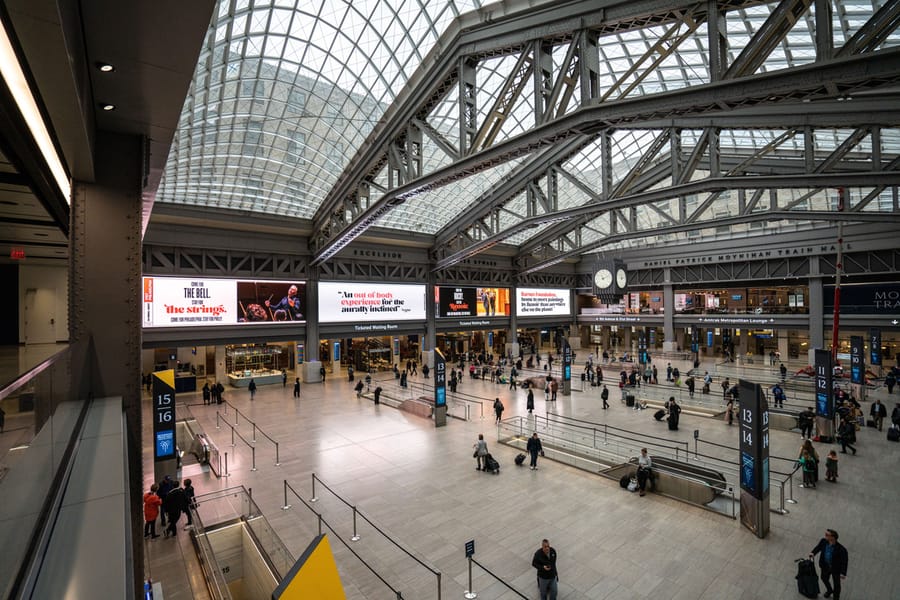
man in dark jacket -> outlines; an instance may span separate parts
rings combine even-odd
[[[870,414],[875,424],[879,431],[882,431],[883,421],[887,416],[887,409],[877,398],[870,408]]]
[[[798,417],[798,424],[801,431],[801,437],[807,439],[811,439],[815,416],[813,408],[809,407],[801,412]]]
[[[558,591],[558,573],[556,568],[557,554],[554,548],[551,547],[547,539],[542,539],[541,548],[535,552],[532,562],[532,566],[537,569],[537,579],[541,600],[556,600]]]
[[[841,582],[846,577],[848,562],[848,553],[845,547],[838,543],[838,533],[832,529],[827,529],[824,536],[809,555],[811,559],[815,554],[819,554],[819,565],[821,572],[821,578],[826,589],[824,597],[828,598],[833,596],[834,600],[840,600]],[[833,585],[829,580],[833,580]]]
[[[182,513],[188,509],[186,496],[178,481],[174,481],[172,490],[167,493],[163,501],[163,507],[168,519],[168,525],[164,533],[166,538],[177,534],[177,523]]]
[[[536,431],[534,432],[532,437],[528,440],[526,448],[530,455],[530,466],[531,470],[537,470],[537,462],[538,454],[544,455],[541,442]]]

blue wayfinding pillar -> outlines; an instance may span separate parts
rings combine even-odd
[[[562,343],[562,394],[566,396],[571,395],[571,381],[572,359],[572,349],[567,338],[563,338]]]
[[[442,352],[435,347],[433,356],[434,358],[434,419],[436,427],[446,426],[446,421],[447,408],[446,401],[446,362]]]
[[[770,509],[769,492],[769,422],[768,407],[761,385],[744,380],[739,380],[740,411],[739,416],[740,444],[740,522],[759,538],[764,538],[768,534]]]
[[[824,443],[831,443],[833,439],[834,397],[832,379],[833,370],[832,359],[832,354],[829,350],[815,349],[814,361],[815,379],[814,385],[815,395],[816,430],[820,439]]]
[[[152,384],[153,406],[153,435],[154,475],[156,481],[161,481],[166,474],[175,477],[177,466],[175,425],[176,421],[175,406],[175,384],[174,370],[170,369],[153,373]]]

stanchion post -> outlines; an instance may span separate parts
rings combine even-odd
[[[279,447],[279,443],[275,441],[276,457],[276,461],[275,466],[280,466]]]
[[[321,537],[323,531],[322,526],[322,516],[321,514],[317,514],[318,519],[318,533]]]
[[[316,494],[315,488],[315,484],[316,478],[315,473],[311,473],[312,487],[312,496],[310,500],[310,502],[314,503],[318,501]]]
[[[250,440],[254,443],[256,443],[256,423],[252,421],[252,440]]]
[[[353,534],[351,537],[351,541],[357,541],[362,537],[358,534],[357,525],[357,509],[355,505],[352,507],[353,515]]]
[[[224,475],[225,477],[229,477],[230,475],[228,471],[228,454],[229,453],[225,452],[225,467],[224,471],[225,471]]]
[[[220,429],[220,415],[219,411],[216,411],[216,429]]]
[[[234,425],[237,426],[238,424],[239,415],[239,411],[235,406],[234,410],[235,414],[235,420]]]
[[[287,500],[287,481],[285,480],[283,481],[284,503],[282,507],[282,510],[289,510],[291,507]]]
[[[441,600],[442,595],[441,594],[441,587],[442,575],[439,571],[437,574],[436,572],[437,584],[437,600]]]
[[[786,500],[786,502],[791,504],[795,504],[798,502],[793,497],[793,484],[792,486],[793,478],[793,470],[789,475],[789,480],[788,478],[789,486],[789,496]]]
[[[251,446],[251,454],[252,466],[251,471],[257,471],[256,465],[255,462],[255,447]]]
[[[235,443],[234,439],[235,431],[234,427],[231,427],[231,446],[234,447],[235,447]]]
[[[464,596],[467,600],[471,600],[477,598],[477,593],[473,591],[472,580],[472,560],[471,555],[468,559],[468,589],[465,593]]]

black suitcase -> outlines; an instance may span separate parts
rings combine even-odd
[[[900,442],[900,428],[894,425],[890,427],[887,433],[887,440],[894,442]]]
[[[488,454],[484,456],[485,472],[490,472],[494,474],[498,474],[500,467],[499,463],[493,458],[491,454]]]
[[[633,407],[635,403],[635,396],[627,393],[626,398],[626,406],[629,407]]]
[[[798,559],[798,572],[796,577],[798,588],[798,592],[802,595],[808,598],[817,598],[820,592],[819,581],[813,560],[803,559]]]
[[[626,474],[620,478],[620,487],[624,489],[628,489],[627,488],[631,479],[631,475]]]
[[[526,455],[523,453],[519,453],[515,458],[515,463],[518,467],[523,465],[526,458]]]
[[[874,420],[870,419],[866,420],[866,426],[869,427],[875,427],[876,425]]]
[[[658,421],[662,421],[666,414],[665,410],[661,409],[654,413],[654,419]]]

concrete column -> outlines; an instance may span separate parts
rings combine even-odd
[[[789,339],[788,332],[776,330],[777,340],[777,352],[780,353],[782,362],[786,362],[789,358]]]
[[[92,392],[96,398],[121,397],[126,429],[125,434],[130,496],[132,555],[136,565],[143,562],[142,513],[142,437],[143,433],[140,378],[141,374],[141,303],[142,295],[141,230],[143,166],[143,137],[98,132],[95,139],[95,176],[92,182],[74,181],[70,215],[69,338],[73,343],[91,340],[95,368],[90,375]]]
[[[670,284],[663,285],[663,304],[664,310],[663,333],[663,351],[674,351],[677,345],[674,328],[674,287]],[[665,276],[667,281],[670,276],[668,268],[666,270]]]
[[[422,342],[420,349],[422,352],[422,361],[426,361],[425,354],[426,351],[431,352],[436,348],[436,325],[435,304],[434,300],[435,294],[435,277],[433,272],[429,272],[427,279],[426,290],[426,300],[425,304],[426,310],[426,327]],[[432,362],[424,364],[429,364],[429,368],[433,367],[433,359],[429,358]]]
[[[225,345],[217,345],[215,348],[215,371],[214,376],[215,382],[221,382],[224,387],[227,383],[226,356]]]
[[[508,338],[512,343],[508,345],[514,361],[518,358],[520,346],[518,339],[517,328],[517,316],[514,289],[513,292],[513,300],[510,304],[510,319],[509,334]]]
[[[808,324],[809,335],[808,360],[810,365],[814,365],[814,349],[825,349],[824,340],[824,327],[823,323],[824,315],[824,287],[821,277],[811,277],[809,280],[809,326]],[[810,257],[811,265],[818,273],[818,257]]]
[[[318,294],[319,268],[310,266],[308,270],[308,279],[306,289],[306,306],[307,314],[305,346],[305,355],[304,364],[299,366],[298,375],[304,383],[322,382],[322,377],[320,372],[322,364],[319,359],[319,342],[320,338],[319,329]]]

